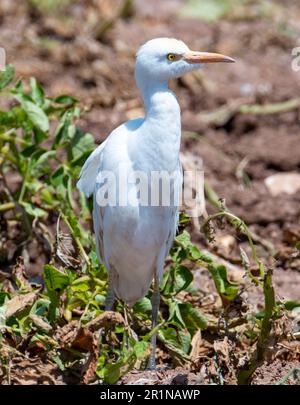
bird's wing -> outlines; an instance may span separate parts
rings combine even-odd
[[[80,172],[80,178],[77,184],[77,188],[81,191],[88,197],[94,192],[95,185],[97,178],[98,173],[101,165],[102,156],[105,148],[109,141],[111,141],[117,136],[121,134],[136,130],[143,122],[143,118],[138,118],[127,122],[114,129],[104,142],[101,143],[92,153],[86,161]]]
[[[93,193],[97,176],[101,161],[101,156],[105,147],[107,140],[99,145],[92,153],[86,161],[83,166],[80,173],[80,178],[77,184],[77,188],[81,191],[88,197]]]
[[[96,247],[97,256],[101,264],[107,265],[105,262],[104,244],[103,235],[104,232],[103,227],[103,221],[105,210],[105,209],[106,208],[98,206],[95,210],[96,204],[96,196],[94,193],[94,199],[93,220],[93,224],[95,233],[95,237]]]

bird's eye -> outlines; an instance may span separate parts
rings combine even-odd
[[[176,59],[176,55],[172,53],[170,53],[167,55],[167,59],[170,61],[175,61]]]

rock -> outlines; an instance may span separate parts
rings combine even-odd
[[[284,173],[278,173],[265,178],[264,182],[269,191],[272,196],[276,196],[282,194],[282,193],[293,194],[300,190],[300,174],[295,172],[286,172]]]

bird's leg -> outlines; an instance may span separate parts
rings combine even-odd
[[[115,294],[112,286],[110,281],[109,281],[107,294],[105,304],[105,311],[110,311],[112,310],[115,299]]]
[[[115,294],[110,281],[109,279],[108,285],[108,289],[106,298],[105,303],[105,311],[111,311],[113,308],[114,303],[115,299]],[[101,344],[105,329],[103,326],[102,328],[100,328],[98,333],[99,341]]]
[[[154,284],[152,298],[152,330],[156,327],[158,319],[158,314],[160,302],[160,297],[159,278],[155,275]],[[147,367],[148,370],[155,370],[156,366],[156,347],[157,333],[156,333],[152,335],[151,340],[151,351]]]

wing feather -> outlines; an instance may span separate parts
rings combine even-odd
[[[98,172],[100,167],[101,161],[101,156],[106,145],[107,139],[97,147],[91,154],[84,164],[81,170],[80,174],[80,178],[77,184],[77,188],[81,191],[88,197],[93,193]]]

